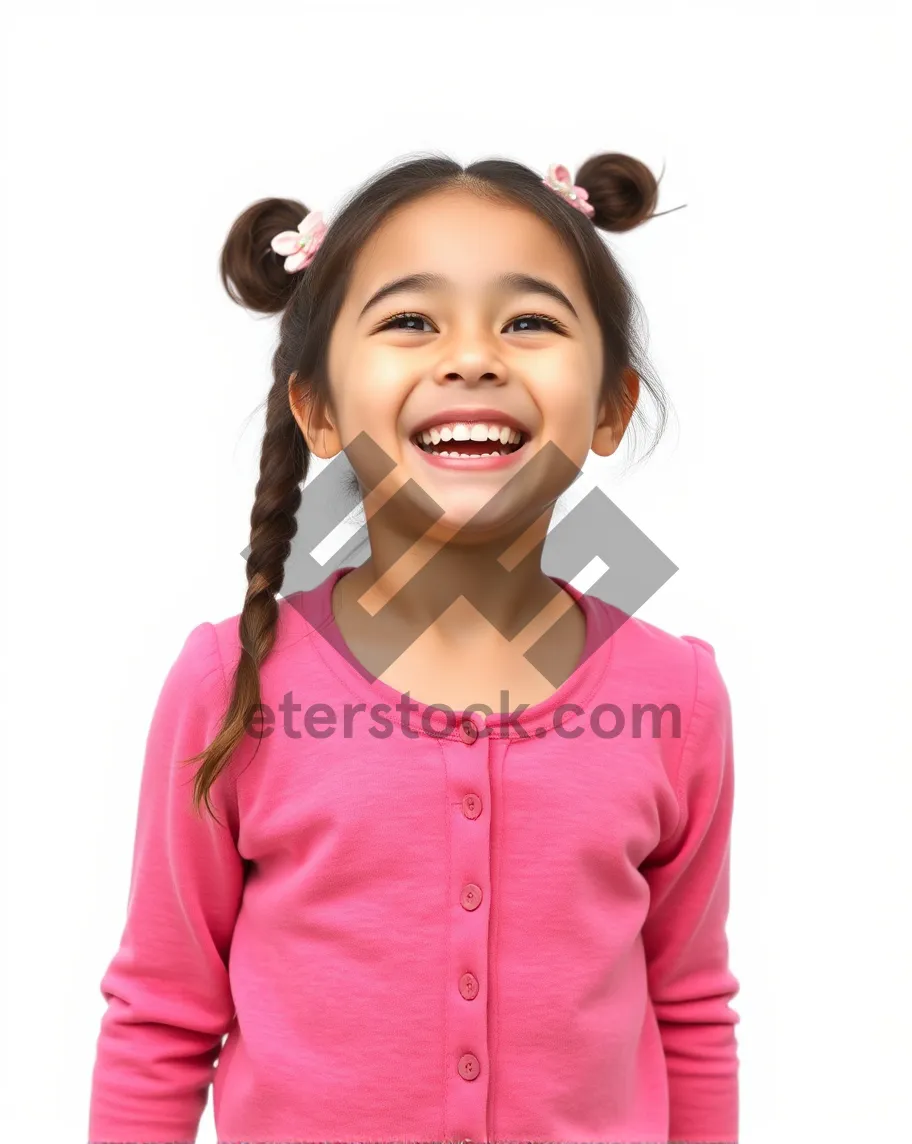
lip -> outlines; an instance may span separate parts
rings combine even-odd
[[[414,426],[409,433],[410,440],[421,432],[436,425],[451,422],[463,422],[467,424],[474,422],[484,422],[505,425],[523,433],[527,440],[532,435],[529,427],[507,411],[485,406],[462,406],[443,409],[430,414]]]

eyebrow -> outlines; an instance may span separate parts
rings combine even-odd
[[[443,275],[430,273],[415,273],[390,281],[375,292],[363,308],[359,316],[359,321],[368,310],[392,294],[409,291],[427,292],[437,289],[449,289],[453,283]],[[493,279],[490,285],[503,291],[510,290],[516,293],[534,293],[549,296],[567,308],[579,320],[576,310],[562,290],[549,281],[531,275],[513,272],[507,272]]]

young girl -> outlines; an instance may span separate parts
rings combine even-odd
[[[588,159],[574,180],[558,165],[544,178],[516,162],[417,159],[384,171],[352,197],[329,226],[299,203],[277,198],[254,203],[231,227],[221,261],[230,295],[253,311],[282,313],[251,525],[246,596],[241,614],[191,630],[166,679],[148,736],[125,932],[100,986],[107,1002],[95,1059],[89,1133],[94,1142],[194,1142],[211,1083],[219,1141],[737,1141],[738,1059],[726,932],[733,783],[730,698],[707,641],[672,635],[543,571],[541,555],[555,502],[592,453],[615,453],[647,389],[664,415],[664,399],[636,338],[636,298],[597,230],[625,231],[653,216],[658,182],[638,160],[612,153]],[[314,488],[343,459],[363,500],[370,556],[308,581],[309,554],[289,559],[311,454],[331,461],[304,494],[306,513],[342,523]]]

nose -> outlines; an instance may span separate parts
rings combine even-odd
[[[441,358],[434,372],[434,379],[439,384],[461,381],[470,386],[482,384],[504,384],[507,379],[507,370],[496,348],[484,336],[472,337],[464,335],[460,338],[458,346],[450,349]]]

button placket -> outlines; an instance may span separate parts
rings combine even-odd
[[[477,1038],[483,1045],[486,1034],[478,1023],[484,1024],[485,1017],[483,1009],[474,1008],[474,1014],[470,1019],[468,1009],[464,1017],[457,1021],[454,1028],[462,1027],[462,1035],[456,1034],[456,1053],[455,1076],[469,1083],[481,1077],[481,1059],[466,1047]],[[487,824],[480,822],[473,827],[465,827],[476,832],[473,836],[465,835],[474,868],[482,875],[486,870],[486,850]],[[463,746],[474,747],[482,736],[479,715],[463,715],[457,722],[455,739]],[[459,903],[467,913],[474,914],[483,903],[485,895],[480,884],[468,880],[459,888]],[[472,1002],[480,993],[480,982],[473,972],[466,970],[459,975],[457,983],[460,999],[455,1003]],[[472,823],[481,817],[483,806],[482,795],[471,790],[463,795],[458,805],[464,819]],[[474,939],[469,936],[473,931],[468,930],[464,939],[462,957],[472,959],[475,955],[475,942],[483,939],[487,923],[483,917],[479,923],[483,926]],[[477,772],[474,759],[462,777],[470,782]],[[483,1100],[484,1094],[479,1086],[479,1092]],[[467,841],[471,837],[475,837],[475,842]],[[482,767],[484,760],[480,757]]]

